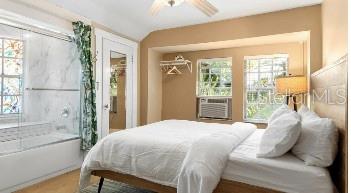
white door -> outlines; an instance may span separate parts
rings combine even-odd
[[[111,126],[110,123],[111,122],[110,118],[114,113],[118,116],[122,117],[125,119],[123,124],[125,128],[117,128],[122,129],[129,128],[133,127],[133,108],[133,74],[132,66],[133,54],[133,49],[126,45],[106,39],[103,39],[102,66],[102,104],[101,137],[99,136],[100,139],[109,134]],[[116,105],[115,97],[111,97],[111,95],[114,96],[112,89],[114,83],[111,79],[111,71],[115,72],[118,67],[118,76],[124,76],[124,83],[123,90],[119,90],[124,94],[124,96],[116,99],[117,101],[123,98],[123,110],[119,107],[119,112],[116,111],[112,105]],[[121,59],[118,65],[114,64],[112,69],[111,67],[113,58],[114,59]],[[121,113],[125,113],[125,115],[121,116]],[[117,119],[115,116],[113,119]],[[113,77],[115,75],[112,73]]]

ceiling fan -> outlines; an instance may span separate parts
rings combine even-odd
[[[184,2],[186,2],[194,6],[204,13],[205,14],[210,17],[217,13],[218,11],[219,10],[206,0],[155,0],[150,10],[151,15],[155,15],[159,13],[163,7],[168,6],[172,7],[177,6],[183,3]]]

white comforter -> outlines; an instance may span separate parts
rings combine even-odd
[[[211,192],[216,187],[229,155],[233,148],[239,144],[251,134],[256,128],[253,124],[238,123],[231,125],[174,120],[168,120],[111,134],[100,141],[90,150],[84,161],[81,171],[80,187],[83,188],[88,185],[91,171],[96,170],[109,170],[121,173],[128,174],[160,184],[173,187],[177,187],[179,193],[204,193]]]

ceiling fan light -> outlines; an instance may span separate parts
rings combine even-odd
[[[183,3],[185,1],[183,0],[165,0],[167,4],[167,6],[168,6],[172,7],[177,6]]]

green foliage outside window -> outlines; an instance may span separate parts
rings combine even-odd
[[[199,64],[198,83],[198,96],[232,96],[232,76],[231,63],[231,59],[226,58],[216,59],[200,60]]]
[[[276,108],[277,108],[284,102],[285,96],[275,95],[275,87],[274,82],[277,77],[287,75],[288,55],[284,54],[279,55],[275,55],[262,57],[250,57],[245,59],[245,88],[246,92],[245,109],[244,119],[248,121],[252,121],[265,122]]]

